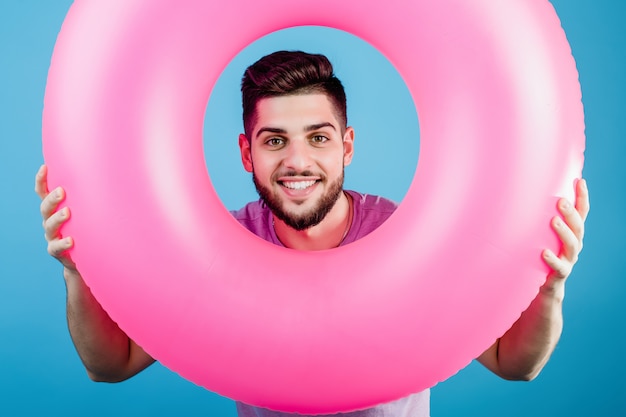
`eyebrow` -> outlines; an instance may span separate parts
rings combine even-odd
[[[335,126],[329,122],[321,122],[323,123],[314,124],[306,126],[304,129],[305,132],[309,132],[321,129],[321,128],[328,127],[333,128],[331,129],[336,130]],[[263,127],[257,132],[256,137],[258,138],[262,133],[266,132],[280,134],[286,134],[287,132],[286,130],[281,128],[267,127]]]

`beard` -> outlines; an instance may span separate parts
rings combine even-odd
[[[285,209],[279,196],[271,190],[259,183],[254,173],[252,178],[257,191],[260,197],[263,201],[270,209],[274,215],[290,227],[298,231],[302,231],[317,225],[323,220],[333,207],[343,192],[344,173],[342,169],[341,175],[336,180],[329,184],[329,188],[312,209],[300,214],[291,213]],[[305,172],[298,175],[307,176],[312,174]],[[291,175],[297,175],[293,172]]]

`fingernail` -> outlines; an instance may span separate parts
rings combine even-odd
[[[60,188],[56,188],[54,192],[54,196],[57,198],[61,198],[62,197],[62,193]]]
[[[565,210],[569,210],[571,207],[571,205],[569,201],[567,200],[562,200],[561,203],[561,208]]]

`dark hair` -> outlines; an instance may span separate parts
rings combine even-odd
[[[340,81],[334,74],[332,65],[326,56],[319,54],[310,54],[300,51],[279,51],[265,56],[247,68],[243,76],[241,86],[242,96],[244,129],[248,137],[252,134],[251,130],[256,120],[256,108],[258,101],[264,98],[291,95],[318,93],[324,93],[331,100],[343,129],[347,126],[346,96],[343,86]]]

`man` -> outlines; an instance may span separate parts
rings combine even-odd
[[[396,207],[391,201],[343,189],[344,167],[350,164],[354,151],[354,129],[347,126],[345,92],[325,56],[283,51],[266,56],[247,69],[242,82],[244,133],[238,138],[243,166],[252,176],[261,199],[233,213],[240,223],[257,235],[278,245],[301,250],[323,250],[350,243],[369,233],[386,220]],[[505,379],[530,380],[538,374],[548,360],[561,334],[564,286],[581,249],[585,221],[589,208],[588,195],[584,179],[577,182],[575,205],[562,198],[557,205],[560,215],[552,218],[552,226],[563,245],[558,255],[546,249],[542,254],[551,271],[536,298],[509,331],[499,339],[477,359],[490,370]],[[96,381],[121,381],[133,376],[155,361],[122,332],[95,300],[66,251],[74,245],[71,237],[62,237],[60,229],[70,216],[69,208],[60,206],[65,192],[60,188],[48,193],[45,165],[36,176],[36,191],[42,199],[41,209],[49,253],[63,263],[67,292],[67,312],[70,333],[90,377]],[[346,415],[357,416],[373,416],[416,417],[429,415],[429,392],[425,391],[391,403]],[[282,414],[237,403],[240,416],[278,416]]]

